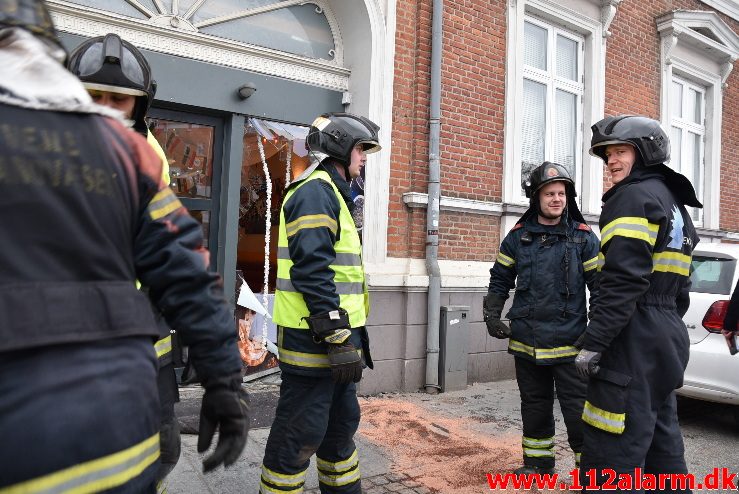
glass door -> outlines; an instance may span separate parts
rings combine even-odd
[[[162,147],[169,161],[170,186],[193,217],[202,224],[206,248],[210,251],[211,269],[216,270],[219,208],[224,136],[222,121],[217,118],[172,110],[152,109],[149,113],[149,129]]]

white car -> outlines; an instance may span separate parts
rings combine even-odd
[[[679,395],[702,400],[735,405],[739,406],[739,355],[730,355],[725,339],[720,333],[728,302],[739,278],[739,267],[737,263],[739,256],[739,245],[712,243],[698,245],[693,254],[693,272],[691,276],[690,308],[683,318],[688,330],[691,345],[689,362],[684,377],[684,386],[676,391]],[[734,415],[739,421],[739,407]]]

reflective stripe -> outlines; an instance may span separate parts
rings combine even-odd
[[[533,347],[512,339],[509,339],[509,350],[522,352],[534,357],[535,355],[534,351],[534,347]]]
[[[262,482],[260,482],[259,494],[300,494],[304,492],[304,489],[302,485],[299,487],[292,489],[285,490],[283,489],[274,489],[270,487]]]
[[[328,358],[326,354],[315,354],[299,352],[288,350],[283,347],[279,347],[280,361],[283,363],[296,366],[316,368],[329,368],[330,366]]]
[[[172,351],[172,339],[171,335],[161,339],[155,343],[155,350],[158,358]]]
[[[543,458],[554,457],[555,455],[553,449],[530,449],[524,448],[523,451],[524,456],[533,457]]]
[[[335,487],[347,485],[359,481],[361,476],[359,468],[357,467],[347,472],[339,474],[326,474],[319,470],[318,473],[318,479],[320,483]]]
[[[536,348],[525,344],[517,340],[509,339],[509,350],[525,353],[537,359],[553,359],[578,355],[579,350],[573,346],[567,346],[552,348]]]
[[[691,257],[680,252],[668,251],[653,254],[653,264],[653,272],[669,272],[687,277],[690,275]]]
[[[531,438],[523,436],[522,440],[522,444],[524,447],[537,448],[549,448],[553,447],[554,443],[554,437],[539,439]]]
[[[337,295],[360,295],[364,293],[364,283],[358,282],[334,282]],[[288,292],[300,293],[294,287],[290,279],[276,278],[276,289]]]
[[[336,253],[336,260],[330,264],[333,266],[362,266],[362,259],[360,255],[349,253],[340,253]],[[277,259],[291,260],[288,247],[278,247],[277,254]]]
[[[598,267],[598,256],[596,256],[591,259],[587,261],[583,262],[583,268],[585,272],[595,269]]]
[[[152,220],[157,220],[166,216],[178,209],[183,207],[180,201],[171,189],[168,186],[166,189],[160,190],[148,204],[147,209],[149,215]]]
[[[291,222],[286,224],[285,228],[286,230],[286,234],[288,238],[296,234],[300,229],[316,228],[327,227],[335,235],[338,227],[336,220],[325,214],[316,214],[314,215],[308,215],[302,216]]]
[[[604,254],[603,256],[602,252],[599,252],[597,259],[598,259],[597,264],[597,269],[599,273],[602,269],[604,265],[605,261]]]
[[[655,245],[659,228],[658,224],[649,223],[647,218],[639,217],[620,217],[607,224],[602,230],[602,235],[601,246],[605,246],[610,241],[613,236],[619,236],[643,240],[653,246]]]
[[[499,252],[496,261],[500,263],[504,266],[509,267],[515,264],[515,260],[512,258],[506,255],[501,252]]]
[[[350,457],[345,460],[337,462],[332,462],[316,457],[317,468],[327,472],[343,472],[358,465],[358,453],[356,448]]]
[[[279,348],[280,362],[287,364],[297,366],[316,368],[329,368],[330,366],[327,354],[318,354],[299,352],[285,349],[282,345]],[[362,351],[357,349],[357,353],[362,357]]]
[[[548,359],[572,356],[576,356],[579,352],[579,350],[573,346],[562,346],[564,347],[548,348],[535,348],[535,355],[537,359]]]
[[[576,452],[575,455],[575,462],[577,467],[579,467],[581,459],[581,454],[580,452]]]
[[[264,482],[281,487],[291,487],[295,489],[300,489],[300,491],[288,490],[269,490],[266,492],[277,492],[281,493],[286,492],[302,492],[302,488],[304,484],[306,475],[307,469],[296,474],[284,474],[273,471],[263,465],[261,475],[262,487]]]
[[[617,434],[621,434],[625,429],[625,424],[626,414],[609,412],[597,407],[586,400],[582,416],[582,420],[592,426],[605,431]]]
[[[82,463],[50,474],[0,489],[1,494],[16,494],[73,492],[77,494],[98,492],[120,486],[140,475],[146,468],[155,463],[160,454],[159,449],[160,440],[158,432],[147,439],[122,451],[93,460]]]

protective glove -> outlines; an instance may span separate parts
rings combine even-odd
[[[197,450],[201,453],[209,448],[216,429],[219,429],[218,443],[213,454],[203,460],[203,469],[206,473],[223,463],[225,467],[232,464],[238,459],[246,444],[249,426],[249,399],[247,394],[241,386],[241,375],[234,375],[225,377],[206,379],[203,384],[206,389],[202,402]]]
[[[487,329],[490,336],[500,339],[505,339],[510,337],[512,333],[509,327],[500,320],[503,306],[505,302],[505,298],[499,296],[493,293],[488,293],[483,299],[483,318],[486,323]]]
[[[332,380],[338,384],[346,384],[360,382],[362,375],[363,365],[362,360],[355,346],[348,340],[351,335],[351,330],[347,328],[329,331],[322,339],[327,345],[327,352],[332,374]]]
[[[581,349],[575,360],[575,364],[578,374],[582,377],[586,379],[592,374],[597,374],[600,368],[597,364],[601,357],[601,353],[587,350]]]

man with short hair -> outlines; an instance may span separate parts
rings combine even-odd
[[[67,65],[68,69],[79,78],[95,103],[120,111],[134,130],[146,138],[162,162],[162,178],[165,184],[170,184],[168,161],[159,143],[148,129],[145,118],[156,91],[156,85],[146,58],[134,45],[122,39],[116,34],[111,33],[106,35],[89,39],[80,44],[70,55]],[[161,449],[158,492],[166,491],[165,477],[176,467],[181,451],[181,442],[179,424],[175,416],[174,405],[180,400],[172,352],[172,333],[158,308],[153,307],[161,338],[154,344],[160,367],[157,375],[161,412],[161,424],[160,435]]]
[[[591,308],[598,296],[596,275],[598,239],[584,221],[575,201],[574,183],[565,168],[555,163],[545,162],[531,172],[530,177],[524,184],[525,193],[530,199],[530,207],[501,243],[497,260],[490,272],[490,285],[482,307],[489,334],[500,339],[510,338],[508,351],[515,356],[516,375],[520,392],[523,427],[522,449],[524,465],[515,471],[520,474],[553,473],[555,464],[553,403],[555,386],[567,429],[569,442],[578,464],[582,445],[582,426],[580,418],[585,395],[585,384],[578,376],[572,363],[579,350],[574,346],[587,325],[586,284],[590,292]],[[515,285],[516,290],[512,307],[506,316],[510,319],[510,329],[501,320],[502,307]]]
[[[623,115],[604,118],[593,126],[590,153],[603,159],[614,186],[604,194],[600,225],[602,238],[599,257],[600,297],[583,339],[583,347],[575,362],[582,376],[590,376],[582,418],[585,423],[581,475],[583,484],[590,483],[594,470],[598,486],[608,480],[607,468],[618,474],[633,475],[637,468],[650,475],[687,473],[683,442],[677,419],[675,390],[681,386],[689,355],[689,337],[682,318],[689,306],[690,274],[692,253],[699,239],[685,206],[702,207],[689,180],[665,165],[670,156],[670,140],[657,121],[642,116]],[[685,488],[669,492],[689,492]]]
[[[361,494],[361,483],[358,454],[353,438],[360,422],[360,410],[356,394],[356,383],[361,380],[364,362],[372,368],[368,336],[365,326],[369,305],[359,237],[351,212],[354,207],[349,186],[351,179],[359,176],[366,161],[366,155],[380,150],[378,126],[367,118],[347,113],[326,113],[314,120],[305,142],[313,158],[313,164],[288,187],[281,210],[278,243],[278,267],[273,318],[278,326],[278,340],[282,385],[274,422],[266,445],[259,493],[302,492],[311,456],[315,453],[320,491],[325,494]]]

